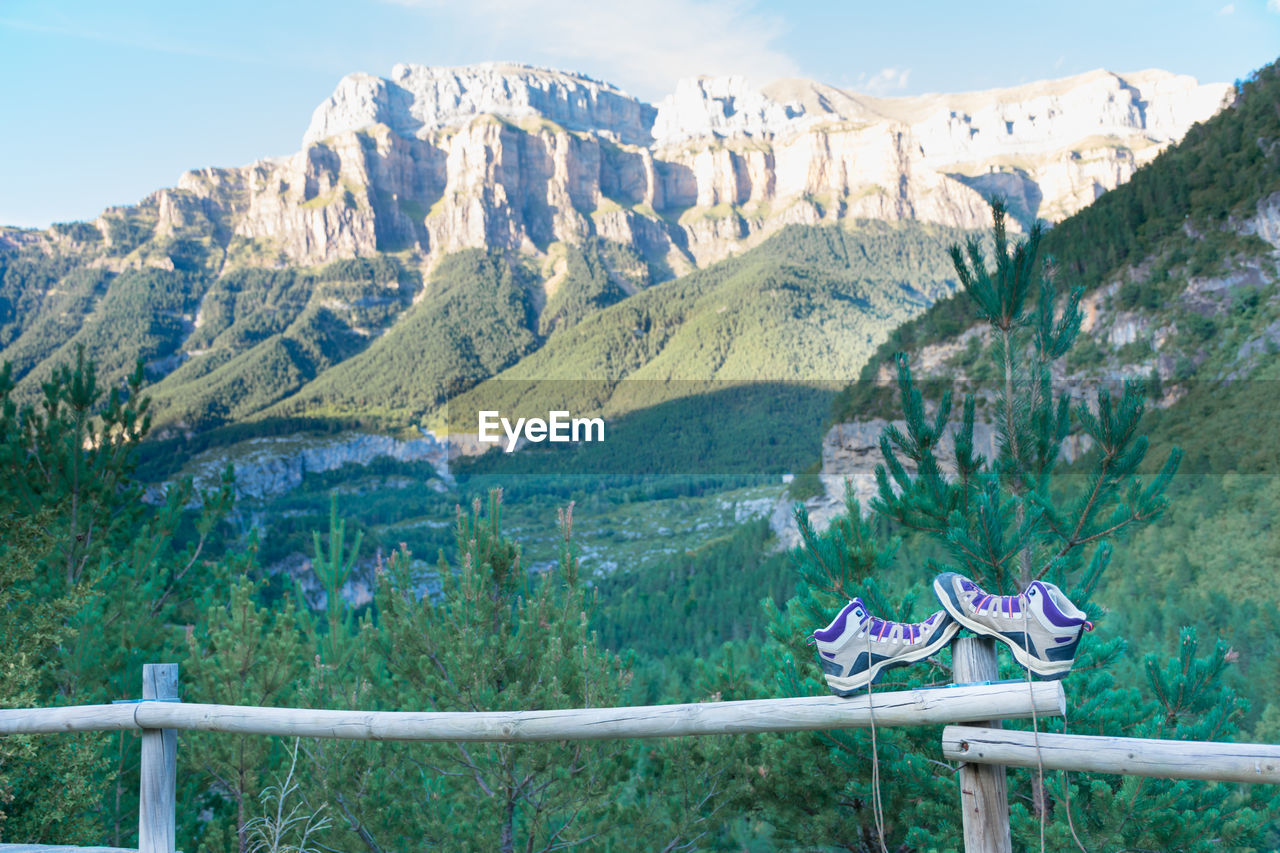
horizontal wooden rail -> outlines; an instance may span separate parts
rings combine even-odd
[[[113,847],[75,847],[69,844],[0,844],[0,853],[138,853],[135,848]]]
[[[1044,733],[949,725],[943,731],[942,747],[945,758],[964,762],[1087,772],[1232,782],[1280,784],[1280,745],[1222,743]]]
[[[1025,683],[976,685],[879,693],[844,699],[831,696],[649,706],[506,712],[364,712],[141,701],[131,705],[0,711],[0,734],[125,729],[174,729],[264,735],[369,740],[431,741],[537,741],[659,737],[736,733],[775,732],[866,727],[873,721],[880,726],[917,725],[1062,715],[1066,702],[1059,682],[1041,682],[1028,687]]]
[[[113,847],[75,847],[69,844],[0,844],[0,853],[138,853],[135,848]]]
[[[134,717],[140,703],[93,705],[7,710],[0,710],[0,734],[47,733],[89,731],[137,730],[142,728]]]

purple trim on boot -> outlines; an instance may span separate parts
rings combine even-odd
[[[1053,624],[1059,627],[1066,628],[1078,627],[1086,621],[1085,619],[1068,617],[1057,606],[1045,585],[1039,581],[1035,581],[1031,585],[1039,590],[1042,601],[1042,607],[1045,617]]]
[[[815,630],[813,634],[814,638],[821,642],[834,642],[844,633],[849,615],[855,608],[861,608],[865,614],[866,610],[861,598],[855,598],[844,607],[827,628]]]

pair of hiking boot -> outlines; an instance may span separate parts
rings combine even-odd
[[[1018,596],[997,596],[985,592],[971,580],[951,571],[934,578],[933,589],[943,607],[922,622],[910,624],[888,621],[871,615],[860,597],[848,603],[827,627],[813,632],[825,678],[833,693],[848,697],[875,682],[884,671],[922,660],[943,649],[963,627],[981,636],[990,636],[1008,645],[1018,663],[1043,679],[1060,679],[1070,672],[1083,631],[1092,627],[1085,616],[1055,584],[1036,580]]]

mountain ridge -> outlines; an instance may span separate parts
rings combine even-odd
[[[740,378],[790,358],[820,379],[852,373],[882,333],[952,287],[944,264],[897,273],[908,242],[939,228],[952,239],[987,220],[986,193],[1002,192],[1027,215],[1044,207],[1027,159],[975,176],[930,167],[931,154],[903,123],[858,123],[838,103],[824,108],[841,120],[802,127],[785,140],[769,129],[805,121],[804,112],[732,79],[696,81],[685,88],[690,109],[720,109],[726,134],[668,148],[623,143],[622,131],[680,110],[679,98],[644,111],[618,88],[578,75],[502,64],[454,69],[400,66],[398,91],[422,90],[449,115],[425,112],[369,74],[349,77],[358,91],[386,94],[385,101],[350,99],[376,122],[367,129],[342,129],[295,154],[237,169],[198,169],[134,207],[110,209],[95,223],[60,224],[44,232],[5,232],[2,344],[25,393],[35,394],[54,363],[83,346],[113,382],[141,356],[155,381],[158,425],[195,432],[257,417],[360,417],[369,403],[398,427],[558,341],[521,370],[573,349],[566,331],[657,284],[760,245],[791,226],[864,229],[863,219],[909,223],[874,267],[867,304],[885,300],[864,326],[845,316],[865,284],[832,275],[808,282],[787,264],[757,263],[738,289],[760,318],[732,311],[685,315],[728,348],[698,355],[721,378]],[[1140,124],[1159,111],[1116,75],[1100,72],[1055,83],[1045,97],[1076,93],[1076,121]],[[830,314],[858,345],[826,348],[837,360],[811,364],[797,330]],[[1164,143],[1141,134],[1132,141],[1104,141],[1100,163],[1120,182],[1128,165]],[[547,98],[567,121],[601,107],[617,133],[571,130],[539,112]],[[942,116],[965,127],[1005,120],[1001,98],[1026,111],[1025,89],[989,100],[989,112]],[[776,351],[733,355],[745,328],[761,341],[777,335]],[[1185,93],[1203,90],[1189,79],[1152,71],[1143,77]],[[692,333],[661,371],[682,376],[680,359],[698,349]],[[757,135],[729,133],[738,114],[751,115]],[[409,384],[400,378],[428,361],[437,374]],[[1050,170],[1084,168],[1047,160],[1036,175],[1046,187]],[[493,114],[499,101],[515,104],[523,117]],[[339,127],[321,106],[318,127]],[[837,90],[804,84],[823,98]],[[411,404],[388,391],[416,394]],[[492,328],[471,328],[484,315]]]
[[[847,219],[912,219],[952,227],[981,228],[989,197],[1005,195],[1018,222],[1061,219],[1128,179],[1135,169],[1221,106],[1231,88],[1155,70],[1124,76],[1103,72],[985,92],[892,99],[859,95],[811,81],[782,81],[757,89],[734,77],[686,79],[656,105],[647,104],[606,83],[573,73],[490,62],[455,68],[397,65],[389,77],[349,74],[314,112],[299,152],[239,167],[194,169],[133,207],[110,208],[94,223],[120,263],[166,263],[147,254],[157,240],[202,239],[230,265],[316,264],[388,251],[410,251],[427,270],[450,252],[482,247],[542,257],[553,243],[602,239],[626,245],[644,257],[658,279],[672,277],[756,244],[785,225],[829,223]]]

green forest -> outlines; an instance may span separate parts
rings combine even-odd
[[[212,269],[197,247],[176,247],[173,268],[111,270],[23,250],[0,255],[0,707],[19,708],[138,699],[143,663],[179,662],[183,702],[374,710],[501,711],[828,695],[809,637],[856,594],[884,619],[920,621],[938,607],[929,586],[936,573],[957,570],[997,594],[1016,594],[1035,577],[1056,582],[1094,623],[1065,686],[1066,717],[1006,723],[1009,729],[1197,740],[1280,743],[1280,642],[1276,638],[1280,438],[1270,382],[1279,380],[1280,306],[1273,247],[1237,226],[1280,188],[1280,70],[1270,65],[1240,84],[1236,102],[1088,208],[1051,229],[1008,235],[998,200],[988,235],[910,224],[788,228],[752,250],[670,282],[618,280],[616,246],[566,249],[564,279],[549,297],[536,270],[491,252],[449,255],[426,281],[391,255],[318,269]],[[188,851],[605,850],[961,850],[957,765],[940,757],[940,726],[672,739],[477,743],[389,743],[186,732],[179,738],[178,849]],[[178,475],[190,455],[252,437],[333,431],[352,424],[405,429],[443,406],[524,405],[536,386],[612,418],[620,439],[610,447],[486,455],[455,465],[450,484],[429,464],[382,459],[361,469],[306,473],[301,488],[267,500],[237,498],[233,467],[211,484]],[[1014,849],[1210,851],[1280,849],[1280,791],[1270,786],[1014,769],[1008,774]],[[0,842],[129,846],[137,844],[139,736],[124,732],[0,736]],[[766,515],[738,510],[774,500],[788,474],[794,499],[811,495],[824,425],[885,417],[873,499],[861,505],[852,495],[821,533],[796,502],[797,548],[781,548]],[[875,692],[951,683],[949,650],[877,681]],[[975,424],[999,424],[990,454],[975,445]],[[1032,682],[1002,648],[1000,677]],[[936,370],[922,365],[926,346],[950,353]],[[1140,331],[1124,343],[1109,333],[1121,319]]]
[[[528,393],[531,380],[600,380],[611,384],[598,399],[569,399],[572,405],[617,413],[668,399],[658,386],[669,381],[837,380],[855,373],[884,333],[955,287],[942,247],[965,233],[926,224],[866,221],[838,227],[790,226],[748,252],[682,278],[654,284],[628,248],[597,239],[562,248],[566,268],[558,279],[520,259],[477,248],[448,255],[427,274],[391,254],[341,261],[316,269],[201,264],[130,267],[114,273],[99,263],[99,243],[0,253],[0,358],[13,364],[19,400],[38,400],[41,383],[82,348],[107,382],[122,382],[138,357],[147,364],[158,437],[193,436],[258,424],[262,435],[279,434],[272,424],[301,418],[402,429],[447,418],[448,404],[465,411],[476,398],[501,403]],[[644,379],[650,393],[614,395],[611,383]]]

